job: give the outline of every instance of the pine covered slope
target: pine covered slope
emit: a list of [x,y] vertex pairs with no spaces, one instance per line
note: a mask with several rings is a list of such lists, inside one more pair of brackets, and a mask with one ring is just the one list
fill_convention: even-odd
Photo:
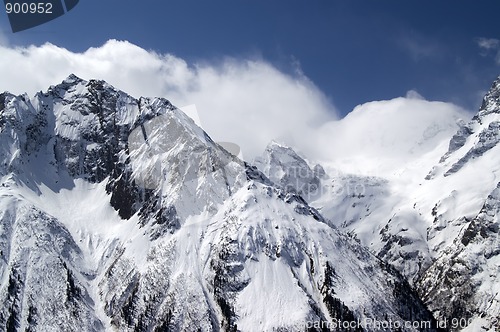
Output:
[[[403,277],[367,249],[333,227],[296,192],[276,185],[255,168],[231,155],[215,143],[183,113],[164,99],[134,98],[101,81],[85,81],[71,75],[64,82],[32,97],[0,93],[0,249],[1,297],[0,324],[6,331],[219,331],[324,330],[341,322],[359,322],[366,331],[394,330],[394,326],[374,326],[371,322],[402,324],[406,322],[430,322],[432,331],[436,325],[430,313]],[[419,329],[403,326],[403,331]]]

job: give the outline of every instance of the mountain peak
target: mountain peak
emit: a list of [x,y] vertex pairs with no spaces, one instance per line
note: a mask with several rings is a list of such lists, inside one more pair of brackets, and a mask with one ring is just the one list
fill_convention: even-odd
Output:
[[266,146],[270,149],[281,148],[289,148],[289,147],[275,140],[273,140]]
[[481,123],[481,120],[486,116],[493,113],[500,114],[500,75],[493,83],[491,87],[484,97],[482,104],[477,114],[472,119]]
[[[463,122],[459,124],[459,128],[450,140],[448,151],[442,156],[439,163],[446,166],[448,170],[443,174],[446,176],[456,173],[466,165],[469,161],[480,158],[484,154],[495,147],[500,141],[500,75],[493,83],[490,89],[485,96],[479,110],[468,123]],[[436,168],[434,168],[425,179],[430,179],[434,177],[436,172]]]
[[[102,81],[84,81],[71,74],[65,81],[32,98],[14,97],[0,117],[0,205],[0,272],[6,281],[0,286],[0,324],[2,330],[127,331],[303,330],[311,322],[328,325],[338,321],[407,321],[411,320],[432,321],[431,314],[401,276],[383,264],[365,248],[327,224],[321,215],[299,196],[284,190],[219,146],[184,113],[162,98],[134,98]],[[274,143],[267,153],[273,174],[303,193],[319,182],[313,170],[292,149]],[[21,180],[5,183],[12,174]]]
[[272,140],[267,146],[262,157],[255,160],[256,166],[274,183],[285,188],[289,191],[299,194],[309,201],[315,195],[319,194],[320,181],[319,177],[324,175],[324,171],[319,164],[314,170],[310,167],[307,161],[291,148]]
[[71,84],[79,83],[83,82],[87,82],[74,74],[72,73],[62,81],[62,83]]

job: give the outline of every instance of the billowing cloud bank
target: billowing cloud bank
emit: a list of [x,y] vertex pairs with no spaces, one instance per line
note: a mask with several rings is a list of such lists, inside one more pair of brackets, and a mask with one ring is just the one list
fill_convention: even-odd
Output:
[[[427,101],[414,92],[410,92],[407,96],[385,101],[376,101],[357,106],[354,110],[341,120],[327,123],[317,131],[316,155],[333,162],[338,166],[353,172],[384,176],[389,175],[395,170],[401,167],[420,167],[411,164],[422,156],[433,151],[437,148],[447,149],[449,140],[458,128],[459,121],[468,120],[470,114],[450,103]],[[439,151],[431,158],[439,158],[445,151]],[[434,164],[438,160],[430,160],[430,165]],[[424,167],[423,172],[429,171]]]
[[195,104],[203,127],[215,140],[234,142],[241,146],[244,157],[248,160],[261,153],[270,140],[276,139],[297,148],[310,157],[322,160],[352,158],[358,155],[375,155],[380,159],[425,152],[456,129],[455,121],[459,117],[464,117],[464,111],[451,104],[425,101],[413,92],[403,98],[369,103],[359,106],[343,120],[337,121],[337,111],[325,95],[308,79],[298,71],[296,75],[283,73],[267,62],[260,60],[226,58],[215,64],[206,62],[190,64],[176,56],[148,51],[125,41],[112,40],[100,47],[90,49],[82,53],[77,53],[49,44],[19,48],[0,46],[0,91],[7,90],[16,94],[27,93],[31,95],[61,81],[71,73],[86,79],[96,78],[105,80],[116,87],[135,96],[158,96],[167,98],[178,106]]
[[0,47],[0,91],[7,90],[16,94],[27,92],[31,95],[61,81],[71,73],[85,79],[103,79],[118,88],[134,96],[160,96],[168,99],[179,107],[196,104],[203,128],[216,140],[234,142],[240,145],[245,156],[253,156],[260,153],[271,139],[275,138],[290,142],[312,134],[310,130],[336,118],[336,110],[319,89],[304,76],[292,76],[281,72],[268,63],[260,60],[250,60],[224,59],[217,64],[188,64],[184,60],[169,54],[159,54],[145,50],[128,42],[111,40],[101,47],[90,49],[83,53],[74,53],[51,44],[46,44],[38,47],[16,48]]

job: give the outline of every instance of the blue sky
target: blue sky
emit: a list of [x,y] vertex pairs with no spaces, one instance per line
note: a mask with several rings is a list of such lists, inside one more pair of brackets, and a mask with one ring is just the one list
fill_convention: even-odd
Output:
[[481,96],[500,73],[500,36],[500,1],[421,1],[317,0],[312,1],[284,0],[263,1],[223,0],[202,1],[186,0],[158,1],[107,0],[97,1],[82,0],[77,7],[65,15],[44,25],[22,32],[11,34],[6,14],[0,14],[0,29],[12,46],[42,45],[46,41],[75,52],[82,52],[91,47],[101,46],[109,39],[127,40],[147,50],[173,54],[189,62],[216,62],[224,57],[264,59],[282,71],[291,73],[302,72],[330,99],[343,116],[359,104],[374,100],[383,100],[405,95],[408,90],[414,89],[427,99],[452,102],[473,111],[479,106]]

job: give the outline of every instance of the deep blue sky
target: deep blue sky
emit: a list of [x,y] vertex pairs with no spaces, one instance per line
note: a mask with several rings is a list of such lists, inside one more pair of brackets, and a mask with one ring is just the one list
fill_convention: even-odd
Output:
[[428,100],[451,101],[474,111],[480,104],[480,92],[488,89],[493,79],[500,74],[500,59],[498,47],[487,50],[478,47],[478,38],[500,39],[500,1],[414,0],[307,0],[172,0],[168,1],[154,0],[81,0],[77,7],[62,17],[46,24],[23,32],[11,34],[5,13],[0,14],[0,28],[11,44],[19,46],[49,42],[73,51],[83,51],[90,47],[100,46],[109,39],[127,40],[144,48],[163,53],[171,53],[188,61],[215,61],[223,56],[264,58],[285,72],[293,72],[295,63],[299,62],[303,72],[328,96],[344,115],[358,104],[374,100],[388,99],[404,95],[409,89],[415,89]]

